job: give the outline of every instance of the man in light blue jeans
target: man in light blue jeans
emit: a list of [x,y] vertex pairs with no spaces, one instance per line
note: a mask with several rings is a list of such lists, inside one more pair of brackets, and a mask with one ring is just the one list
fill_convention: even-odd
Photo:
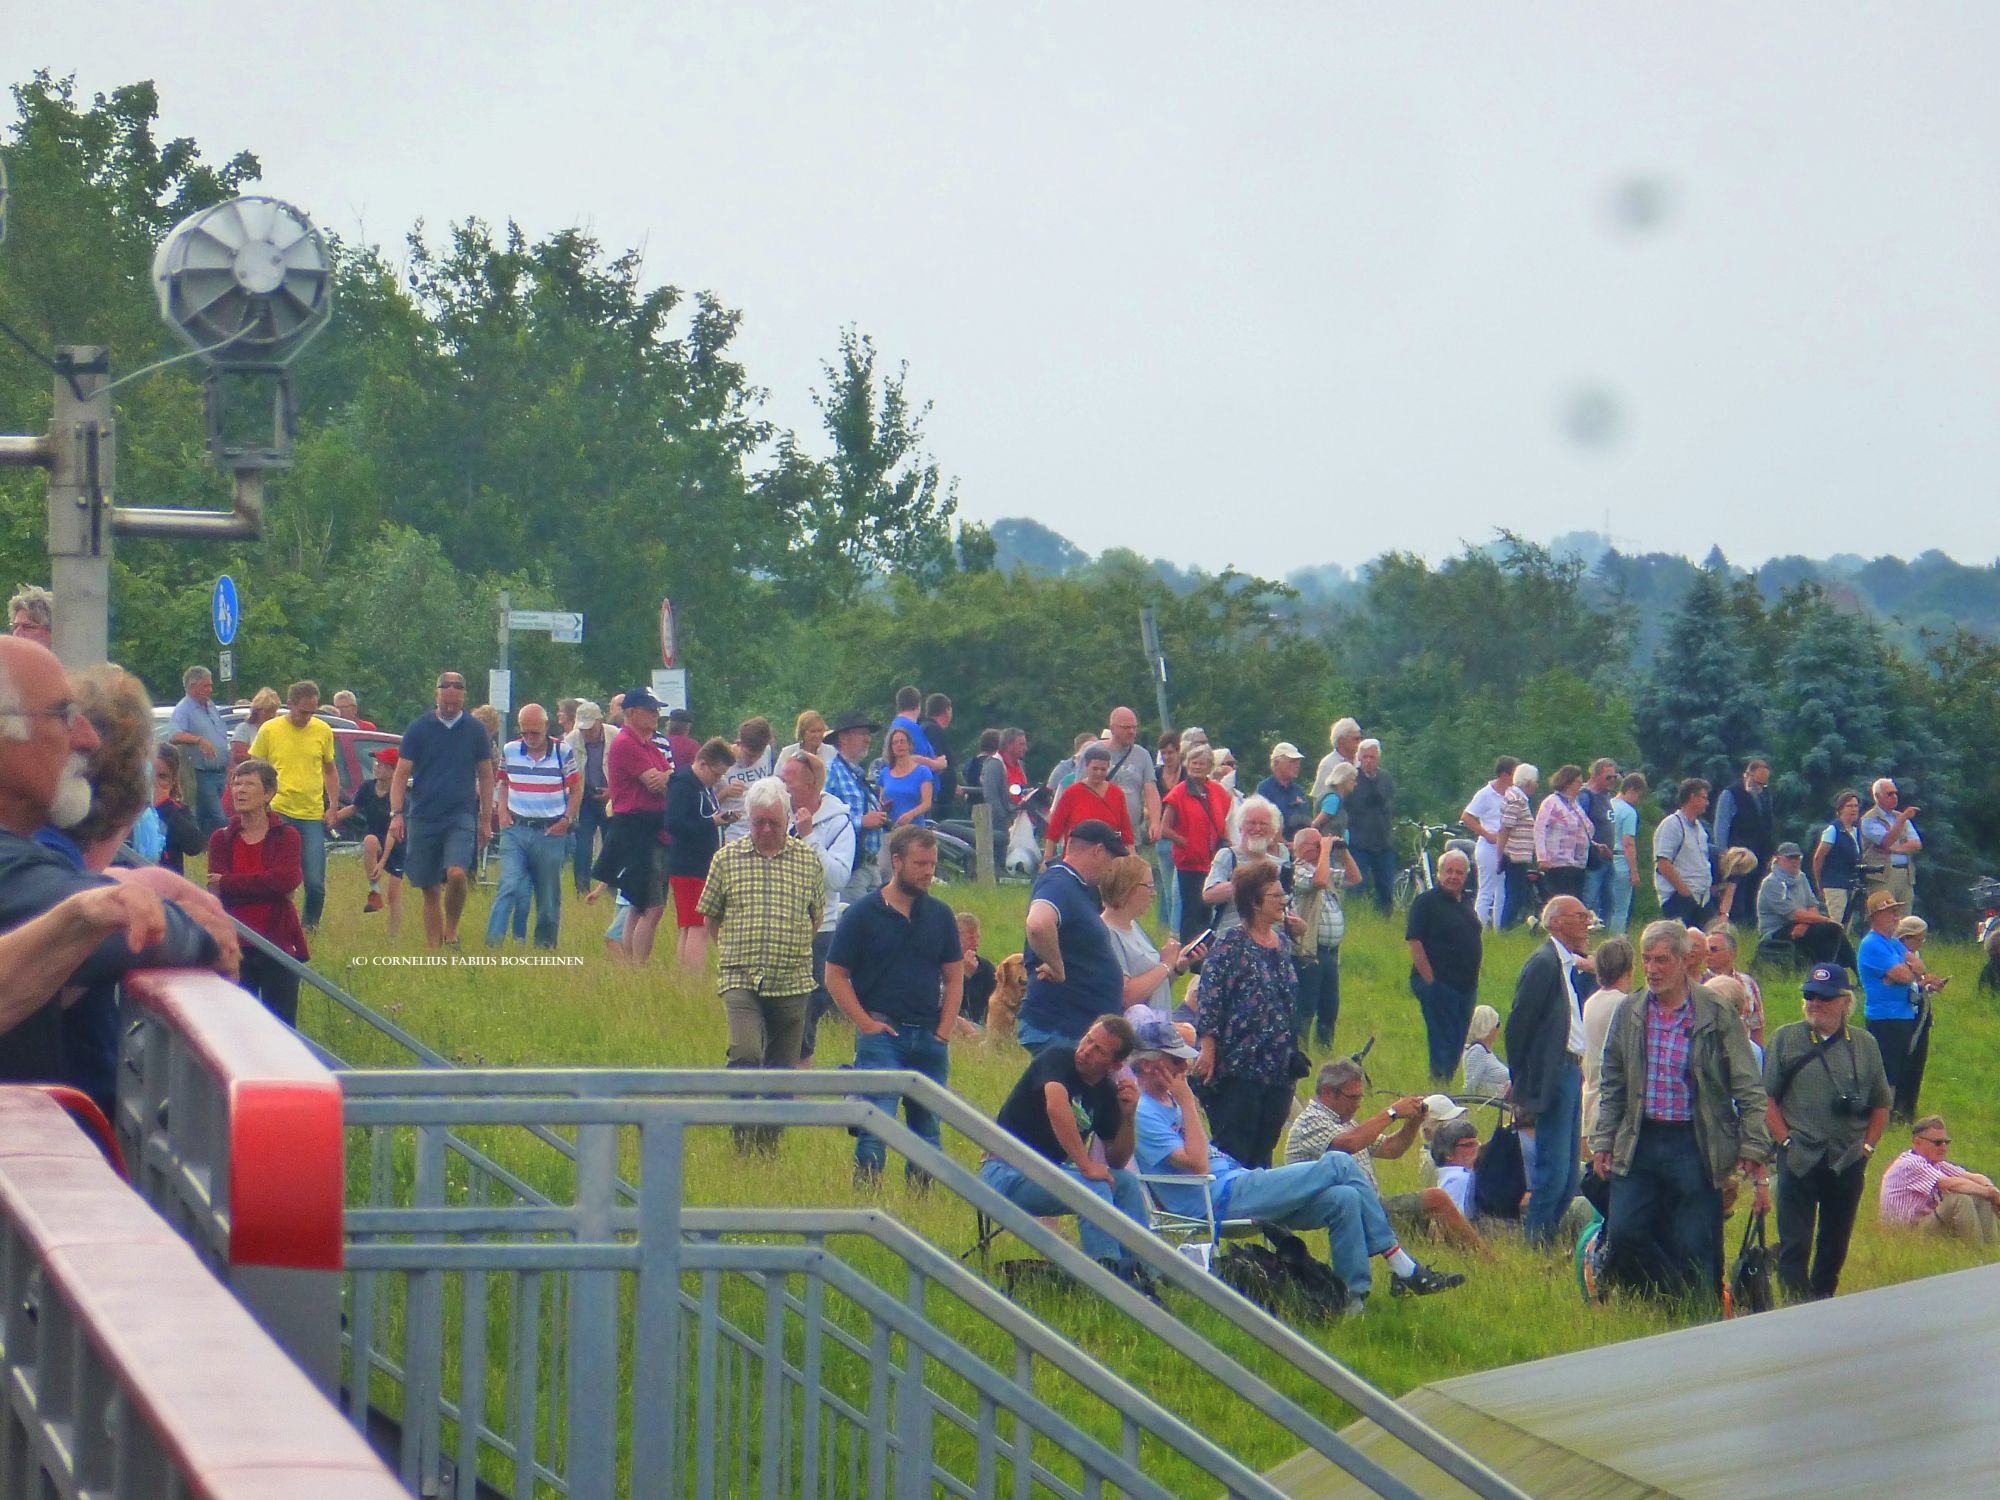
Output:
[[[1130,1074],[1118,1071],[1137,1043],[1132,1025],[1121,1015],[1109,1014],[1100,1017],[1074,1046],[1056,1042],[1036,1055],[999,1110],[996,1123],[1092,1193],[1140,1225],[1150,1225],[1139,1178],[1131,1169],[1138,1087]],[[982,1181],[1020,1208],[1041,1218],[1075,1211],[1009,1164],[988,1156],[978,1169]],[[1083,1251],[1149,1296],[1154,1293],[1150,1278],[1113,1236],[1085,1220],[1078,1225]],[[1094,1160],[1088,1144],[1094,1136],[1103,1146],[1103,1161]]]
[[531,898],[534,906],[534,944],[541,949],[555,947],[559,925],[562,877],[568,862],[568,838],[583,791],[572,754],[548,735],[546,712],[539,704],[525,704],[517,717],[521,735],[502,748],[499,773],[501,875],[484,937],[489,948],[502,943],[511,916],[518,933],[524,924]]

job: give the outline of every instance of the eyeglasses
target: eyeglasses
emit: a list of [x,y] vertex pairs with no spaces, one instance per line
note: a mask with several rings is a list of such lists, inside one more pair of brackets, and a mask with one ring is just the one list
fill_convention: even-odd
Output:
[[1940,1138],[1924,1137],[1919,1136],[1915,1139],[1924,1143],[1941,1147],[1950,1145],[1952,1138],[1948,1136]]
[[74,700],[62,700],[45,708],[17,710],[0,710],[0,717],[29,719],[47,717],[60,720],[65,728],[72,728],[82,716],[82,710]]
[[466,683],[461,679],[443,679],[436,685],[441,689],[465,689]]

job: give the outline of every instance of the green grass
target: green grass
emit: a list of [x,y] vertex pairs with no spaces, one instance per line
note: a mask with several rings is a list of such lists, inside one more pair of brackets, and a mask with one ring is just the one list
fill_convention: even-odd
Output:
[[[420,912],[411,902],[399,946],[387,943],[383,915],[362,915],[362,882],[353,859],[332,860],[327,918],[314,944],[314,966],[462,1066],[717,1067],[727,1037],[711,981],[681,976],[664,954],[638,973],[608,961],[599,938],[610,911],[565,897],[562,952],[584,959],[572,968],[394,968],[368,962],[392,952],[419,952]],[[1534,1255],[1503,1239],[1492,1262],[1471,1263],[1439,1244],[1413,1247],[1420,1258],[1469,1272],[1464,1288],[1418,1302],[1376,1297],[1366,1317],[1302,1331],[1371,1382],[1393,1394],[1453,1376],[1666,1330],[1678,1324],[1676,1310],[1634,1298],[1588,1308],[1578,1297],[1568,1261]],[[1298,1444],[1273,1424],[1246,1424],[1243,1405],[1102,1307],[1057,1293],[1027,1298],[1037,1312],[1258,1468],[1288,1458]],[[1969,944],[1935,943],[1926,951],[1934,970],[1959,976],[1941,1002],[1922,1103],[1951,1119],[1955,1158],[1991,1170],[2000,1133],[2000,1105],[1983,1086],[2000,1071],[2000,1023],[1972,990],[1979,959]],[[1356,907],[1343,951],[1339,1052],[1376,1037],[1368,1068],[1382,1097],[1427,1090],[1420,1014],[1407,989],[1400,927]],[[793,1131],[774,1162],[747,1171],[720,1131],[691,1136],[686,1184],[691,1203],[740,1205],[850,1205],[851,1141],[838,1131]],[[1976,1264],[1977,1250],[1880,1230],[1872,1179],[1842,1286],[1846,1293]],[[972,1044],[953,1048],[951,1087],[984,1112],[994,1111],[1022,1069],[1023,1053]],[[888,1209],[954,1255],[971,1242],[971,1214],[944,1195],[908,1195],[892,1165],[883,1200]],[[302,1000],[301,1025],[356,1066],[402,1066],[399,1054],[309,990]],[[995,891],[940,887],[939,895],[983,918],[983,952],[996,959],[1019,948],[1026,889],[1011,885]],[[1480,998],[1506,1013],[1514,975],[1534,944],[1519,932],[1488,939]],[[1760,971],[1772,1027],[1797,1015],[1795,980]],[[852,1032],[832,1023],[821,1030],[820,1065],[852,1060]],[[479,891],[465,916],[465,953],[478,956],[490,892]],[[1415,1186],[1414,1157],[1380,1166],[1385,1193]],[[1346,1419],[1338,1406],[1289,1377],[1279,1383],[1335,1421]],[[1871,1180],[1907,1140],[1887,1135]],[[1232,1332],[1224,1346],[1271,1369]],[[972,1164],[975,1152],[947,1135],[946,1148]],[[547,1152],[529,1146],[520,1164]]]

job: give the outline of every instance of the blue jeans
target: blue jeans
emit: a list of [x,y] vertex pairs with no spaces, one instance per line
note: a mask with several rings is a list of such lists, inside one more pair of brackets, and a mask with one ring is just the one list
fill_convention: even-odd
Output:
[[1329,1262],[1352,1296],[1367,1296],[1371,1281],[1371,1257],[1385,1253],[1398,1243],[1377,1193],[1348,1153],[1329,1150],[1314,1161],[1259,1171],[1249,1171],[1226,1179],[1218,1214],[1270,1223],[1289,1229],[1323,1229],[1327,1232]]
[[1048,1031],[1032,1024],[1017,1021],[1016,1037],[1019,1045],[1032,1054],[1037,1053],[1047,1046],[1059,1042],[1072,1046],[1081,1040],[1082,1034],[1070,1035],[1066,1033]]
[[1155,873],[1155,920],[1165,931],[1178,931],[1180,912],[1180,894],[1172,857],[1173,844],[1163,839],[1152,845],[1152,861]]
[[1332,1048],[1339,1007],[1339,947],[1319,946],[1316,951],[1316,962],[1309,964],[1293,960],[1298,983],[1295,1007],[1295,1033],[1302,1047],[1310,1031],[1321,1051]]
[[1363,876],[1363,885],[1357,889],[1371,892],[1379,913],[1386,915],[1392,910],[1394,885],[1398,871],[1396,851],[1392,846],[1373,851],[1350,847],[1350,852]]
[[[917,1072],[943,1086],[948,1083],[948,1046],[936,1037],[934,1028],[907,1024],[896,1031],[857,1036],[854,1060],[855,1069],[908,1070]],[[930,1110],[906,1098],[903,1102],[905,1120],[910,1130],[934,1148],[941,1147],[940,1123]],[[858,1135],[855,1150],[856,1171],[880,1174],[885,1162],[886,1144],[881,1138],[865,1131]],[[893,1118],[900,1095],[867,1096],[869,1102]],[[915,1179],[924,1175],[913,1164],[905,1162],[905,1178]]]
[[1459,1068],[1475,1002],[1474,996],[1434,980],[1426,984],[1413,968],[1409,977],[1410,989],[1418,1001],[1425,1021],[1430,1075],[1433,1081],[1449,1082]]
[[[988,1157],[978,1169],[981,1180],[1020,1209],[1038,1217],[1066,1215],[1073,1211],[1008,1165]],[[1112,1205],[1142,1227],[1151,1226],[1138,1175],[1128,1168],[1109,1168],[1111,1179],[1108,1183],[1086,1178],[1072,1165],[1058,1168],[1088,1191]],[[1109,1234],[1087,1221],[1079,1221],[1079,1239],[1084,1252],[1095,1260],[1130,1264],[1133,1258]]]
[[1609,884],[1609,911],[1603,916],[1608,932],[1622,936],[1628,930],[1635,891],[1630,878],[1630,866],[1621,858],[1615,858],[1609,867],[1612,873]]
[[568,850],[565,838],[549,836],[544,829],[515,822],[500,833],[501,872],[484,939],[489,947],[502,943],[511,916],[517,938],[524,935],[531,898],[535,909],[534,940],[536,947],[554,948],[560,919],[561,884]]
[[228,818],[223,806],[223,793],[228,774],[226,770],[218,769],[213,771],[196,770],[194,774],[195,788],[195,805],[193,809],[198,827],[206,835],[227,825]]
[[1607,1269],[1624,1284],[1713,1301],[1719,1300],[1723,1258],[1721,1193],[1711,1184],[1691,1127],[1643,1120],[1628,1173],[1612,1177],[1606,1232]]
[[309,930],[317,927],[323,910],[325,894],[326,846],[326,827],[321,819],[301,819],[282,814],[286,822],[297,831],[301,837],[304,898],[302,918],[305,927]]
[[599,837],[610,821],[607,801],[586,796],[582,800],[570,835],[573,884],[577,895],[585,894],[590,887],[591,869],[595,861]]
[[1523,1221],[1524,1237],[1531,1246],[1546,1246],[1553,1241],[1557,1225],[1580,1185],[1580,1125],[1582,1076],[1580,1062],[1572,1057],[1558,1070],[1552,1102],[1535,1120],[1536,1159],[1531,1181],[1531,1191]]
[[1613,862],[1608,859],[1596,867],[1586,869],[1581,897],[1587,909],[1608,925],[1611,919]]

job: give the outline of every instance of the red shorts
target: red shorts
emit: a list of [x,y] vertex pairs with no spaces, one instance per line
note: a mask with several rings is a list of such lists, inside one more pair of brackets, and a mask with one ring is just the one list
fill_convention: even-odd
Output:
[[699,928],[705,925],[704,920],[697,908],[705,883],[704,877],[669,876],[669,883],[678,927],[682,929]]

